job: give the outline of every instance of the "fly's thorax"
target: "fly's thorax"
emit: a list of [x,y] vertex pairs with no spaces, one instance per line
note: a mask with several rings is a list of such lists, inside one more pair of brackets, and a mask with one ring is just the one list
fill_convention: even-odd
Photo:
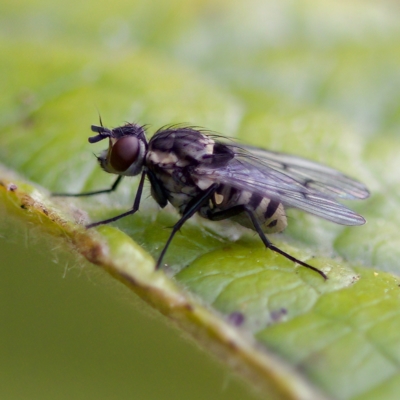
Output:
[[230,147],[217,142],[211,137],[194,128],[177,126],[160,130],[150,139],[149,146],[146,158],[146,165],[156,176],[171,194],[177,198],[177,194],[183,193],[189,196],[194,196],[209,188],[216,180],[206,174],[196,174],[196,169],[198,166],[209,167],[211,172],[216,168],[221,168],[228,164],[234,157],[234,153]]
[[149,150],[147,154],[146,161],[147,168],[150,169],[156,178],[164,193],[169,202],[181,213],[192,198],[196,196],[200,191],[196,184],[192,181],[189,171],[188,166],[181,166],[183,164],[173,152],[165,152],[158,150]]
[[148,169],[152,171],[162,187],[169,202],[181,213],[190,201],[213,183],[205,178],[199,179],[194,178],[192,171],[201,163],[204,164],[213,156],[214,152],[215,141],[211,138],[192,128],[170,128],[157,132],[150,140],[145,162]]
[[158,165],[158,167],[167,169],[175,167],[193,167],[206,160],[213,155],[215,142],[213,139],[203,134],[197,130],[189,128],[172,128],[157,132],[151,139],[149,143],[149,151],[146,158],[148,164]]

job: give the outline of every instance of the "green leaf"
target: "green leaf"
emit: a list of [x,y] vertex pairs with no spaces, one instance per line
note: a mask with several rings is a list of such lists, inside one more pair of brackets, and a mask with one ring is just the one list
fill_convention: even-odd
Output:
[[[334,2],[267,2],[254,0],[248,3],[159,0],[155,2],[117,2],[110,8],[92,1],[58,6],[42,1],[39,19],[35,6],[26,1],[24,8],[7,1],[2,6],[0,36],[1,57],[0,70],[6,78],[0,103],[0,158],[5,167],[0,170],[0,189],[3,214],[60,239],[64,249],[72,245],[77,252],[109,272],[220,358],[232,365],[271,398],[320,398],[324,396],[341,399],[396,398],[399,386],[398,309],[400,305],[399,273],[398,160],[400,145],[397,135],[400,122],[400,74],[398,12],[388,4],[374,5],[338,4]],[[88,145],[89,127],[98,120],[98,109],[106,126],[117,126],[129,120],[149,125],[149,135],[165,124],[184,122],[206,128],[256,146],[293,153],[330,165],[366,183],[373,195],[369,200],[348,204],[367,218],[368,224],[361,227],[341,227],[294,210],[289,210],[289,226],[284,235],[270,236],[276,246],[324,271],[330,279],[323,281],[319,275],[265,249],[256,235],[229,222],[213,223],[193,217],[174,240],[164,262],[169,266],[154,272],[154,262],[178,217],[172,206],[160,211],[146,191],[139,214],[87,232],[82,225],[90,220],[100,220],[127,210],[132,205],[138,179],[126,180],[116,193],[86,199],[50,198],[49,191],[78,192],[109,187],[113,179],[99,169],[92,154],[102,151],[103,144]]]

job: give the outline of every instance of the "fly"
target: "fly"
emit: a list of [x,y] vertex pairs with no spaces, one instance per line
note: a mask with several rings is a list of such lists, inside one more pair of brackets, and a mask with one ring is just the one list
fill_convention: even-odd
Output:
[[365,223],[364,218],[340,203],[336,199],[366,199],[370,193],[363,184],[327,166],[291,155],[223,142],[219,136],[210,134],[198,128],[176,125],[160,129],[147,141],[144,126],[129,123],[113,129],[92,125],[91,130],[97,134],[88,138],[91,144],[107,139],[109,146],[97,158],[103,171],[117,175],[117,179],[109,189],[77,194],[53,194],[57,196],[88,196],[112,192],[117,188],[123,177],[141,175],[133,206],[130,210],[108,219],[89,224],[87,228],[109,223],[138,212],[145,179],[150,181],[152,196],[162,209],[170,202],[180,213],[180,219],[173,227],[170,235],[157,261],[156,268],[160,267],[164,256],[174,236],[187,220],[197,213],[204,218],[214,221],[229,219],[256,231],[265,246],[290,260],[316,272],[327,279],[324,272],[294,257],[275,246],[265,234],[283,231],[287,225],[286,208],[293,207],[338,224],[347,225],[361,225]]

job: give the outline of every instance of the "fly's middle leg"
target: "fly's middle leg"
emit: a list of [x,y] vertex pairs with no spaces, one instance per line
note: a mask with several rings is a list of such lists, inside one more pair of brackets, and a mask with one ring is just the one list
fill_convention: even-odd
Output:
[[173,226],[172,231],[159,257],[156,266],[157,270],[160,266],[163,258],[172,240],[175,235],[187,220],[192,217],[195,213],[199,211],[201,207],[208,203],[218,187],[218,184],[212,184],[208,189],[203,192],[198,196],[192,199],[187,205],[181,217],[175,225]]

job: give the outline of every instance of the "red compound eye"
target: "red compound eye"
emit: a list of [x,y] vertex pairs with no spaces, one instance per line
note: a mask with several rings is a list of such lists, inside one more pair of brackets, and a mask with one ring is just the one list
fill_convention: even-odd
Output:
[[140,146],[139,145],[139,140],[134,136],[125,136],[117,140],[117,141],[112,148],[109,160],[110,164],[112,168],[119,172],[124,172],[136,161]]

